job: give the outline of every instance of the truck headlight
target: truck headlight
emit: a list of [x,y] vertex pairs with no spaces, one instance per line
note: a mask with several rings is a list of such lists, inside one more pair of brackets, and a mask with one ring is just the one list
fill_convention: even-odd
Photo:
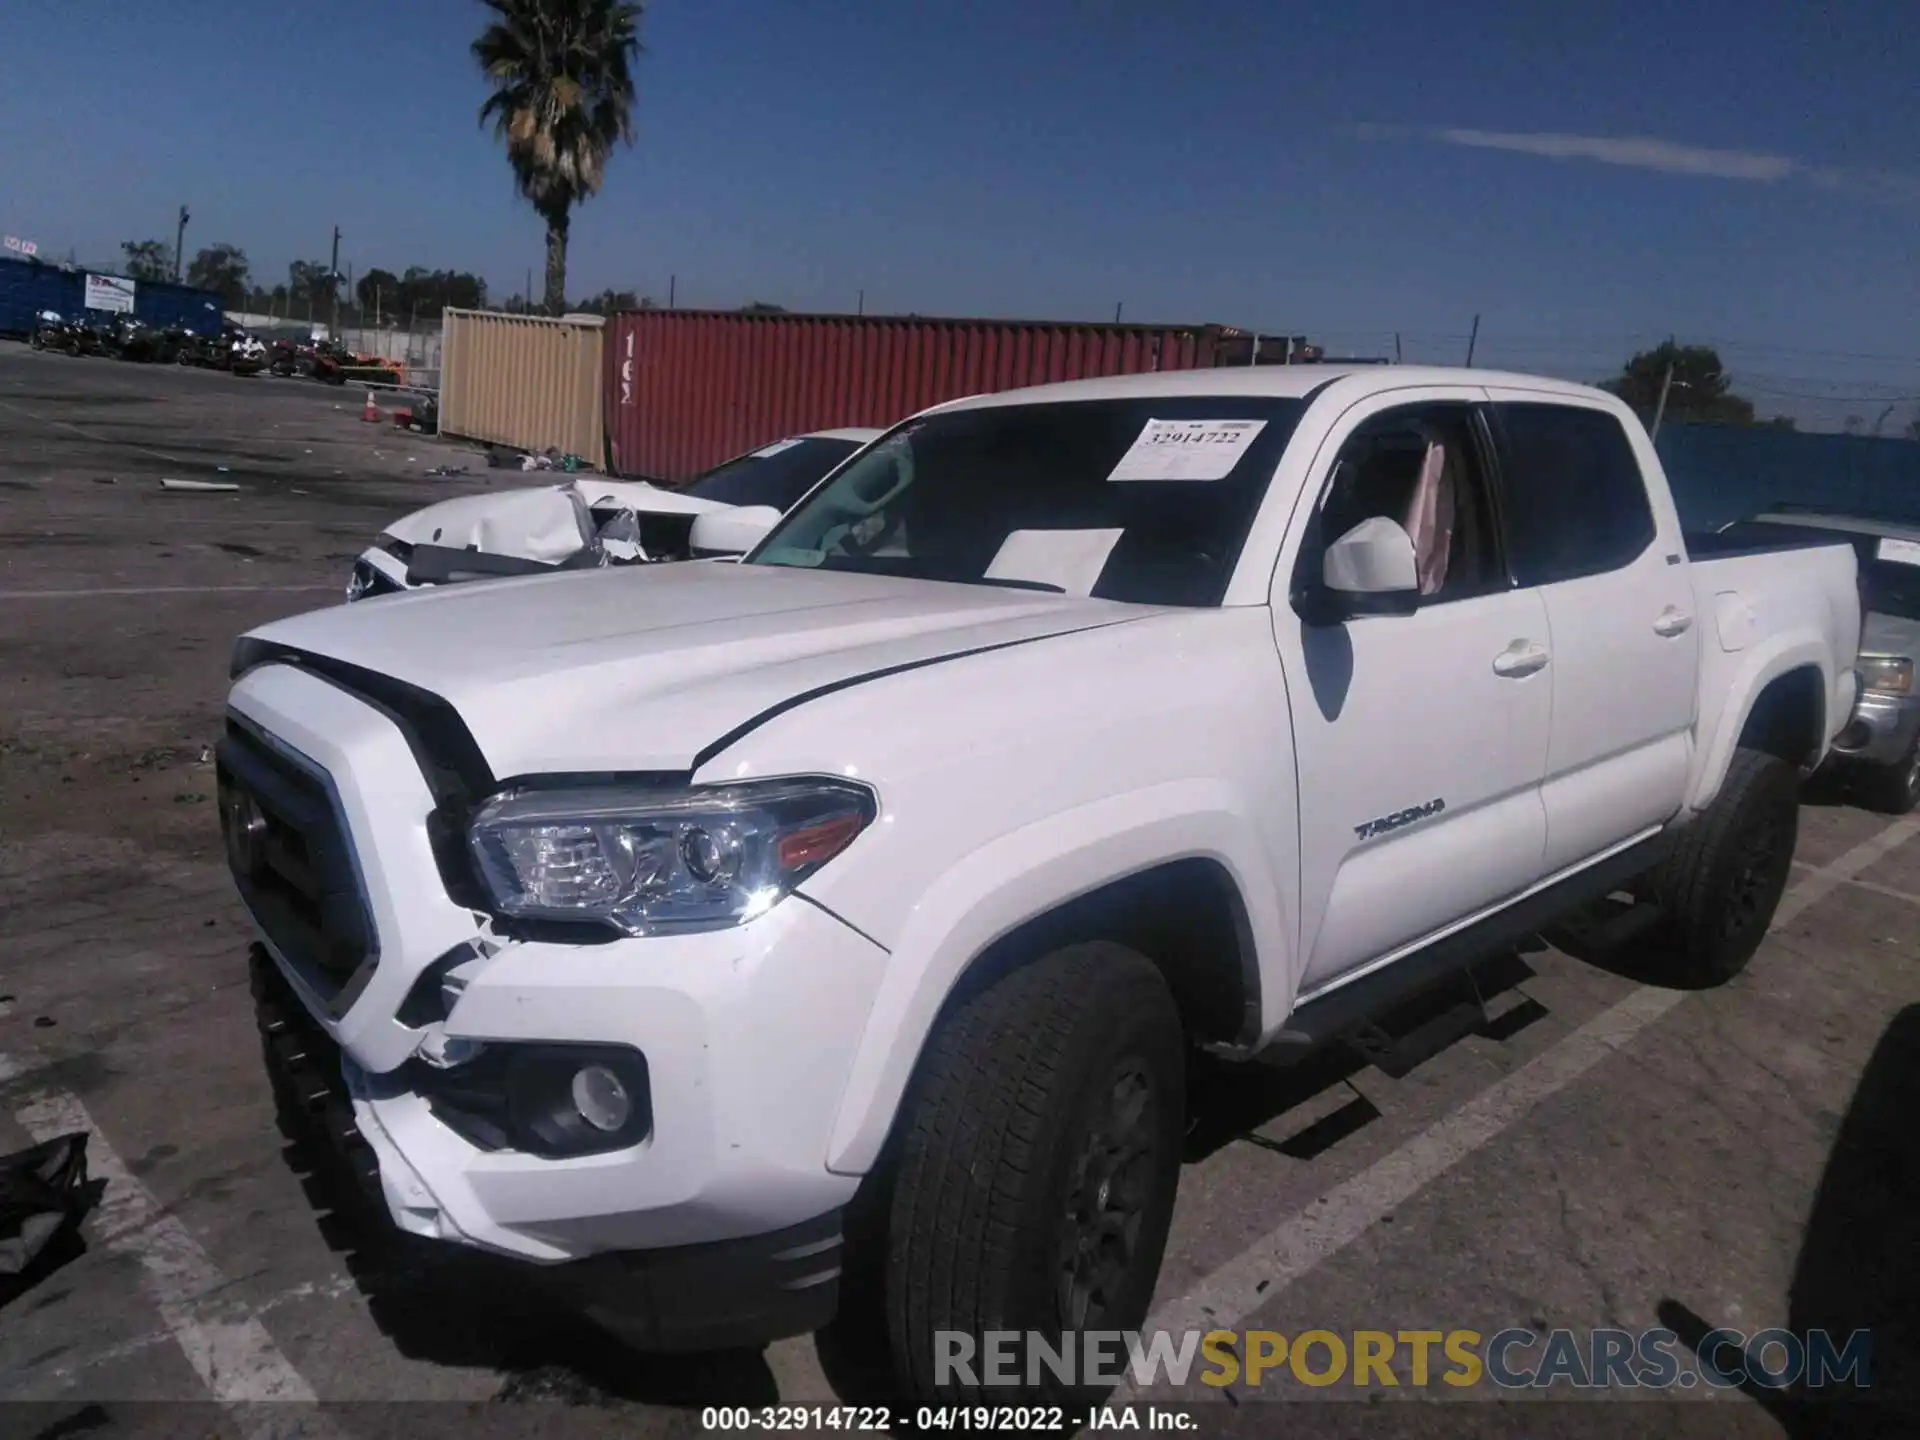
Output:
[[1863,689],[1884,694],[1907,694],[1912,692],[1914,665],[1912,658],[1903,656],[1862,656],[1856,661]]
[[469,844],[484,884],[502,915],[519,918],[600,922],[630,935],[708,930],[732,927],[763,913],[847,847],[877,814],[873,792],[856,782],[809,777],[667,790],[610,787],[530,789],[507,793],[485,804],[470,823]]

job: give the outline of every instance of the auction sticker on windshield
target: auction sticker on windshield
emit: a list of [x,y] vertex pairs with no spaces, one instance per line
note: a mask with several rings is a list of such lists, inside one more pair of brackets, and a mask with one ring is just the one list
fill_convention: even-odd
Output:
[[1920,567],[1920,543],[1893,538],[1883,538],[1878,541],[1877,558],[1882,561]]
[[1267,423],[1263,420],[1149,420],[1140,435],[1109,474],[1109,481],[1218,480],[1227,476]]

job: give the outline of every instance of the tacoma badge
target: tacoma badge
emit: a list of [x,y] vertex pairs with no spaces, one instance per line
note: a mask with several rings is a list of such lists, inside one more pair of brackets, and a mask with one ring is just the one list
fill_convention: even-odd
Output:
[[1393,831],[1443,811],[1446,803],[1440,797],[1428,802],[1357,825],[1354,831],[1359,838],[1364,839]]

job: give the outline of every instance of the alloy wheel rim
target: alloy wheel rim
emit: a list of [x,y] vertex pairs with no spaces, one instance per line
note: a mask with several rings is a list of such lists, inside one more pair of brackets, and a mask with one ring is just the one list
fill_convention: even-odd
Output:
[[1738,857],[1737,865],[1729,884],[1724,910],[1724,935],[1742,935],[1766,918],[1764,912],[1780,866],[1787,826],[1782,817],[1772,816],[1763,824],[1756,826],[1750,831]]
[[1119,1304],[1138,1255],[1153,1184],[1153,1162],[1159,1105],[1152,1081],[1143,1066],[1131,1062],[1117,1071],[1100,1099],[1073,1167],[1061,1228],[1056,1267],[1061,1317],[1065,1329],[1080,1330],[1096,1324]]

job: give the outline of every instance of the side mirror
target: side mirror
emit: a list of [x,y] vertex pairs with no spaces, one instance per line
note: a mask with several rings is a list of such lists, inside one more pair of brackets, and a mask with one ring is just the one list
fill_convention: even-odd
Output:
[[690,532],[689,545],[694,556],[743,555],[754,548],[781,520],[783,513],[773,506],[758,505],[703,512],[696,516]]
[[1372,517],[1357,524],[1325,549],[1322,567],[1323,608],[1337,613],[1337,619],[1366,615],[1411,614],[1418,608],[1419,584],[1416,554],[1412,539],[1403,527],[1386,517]]

